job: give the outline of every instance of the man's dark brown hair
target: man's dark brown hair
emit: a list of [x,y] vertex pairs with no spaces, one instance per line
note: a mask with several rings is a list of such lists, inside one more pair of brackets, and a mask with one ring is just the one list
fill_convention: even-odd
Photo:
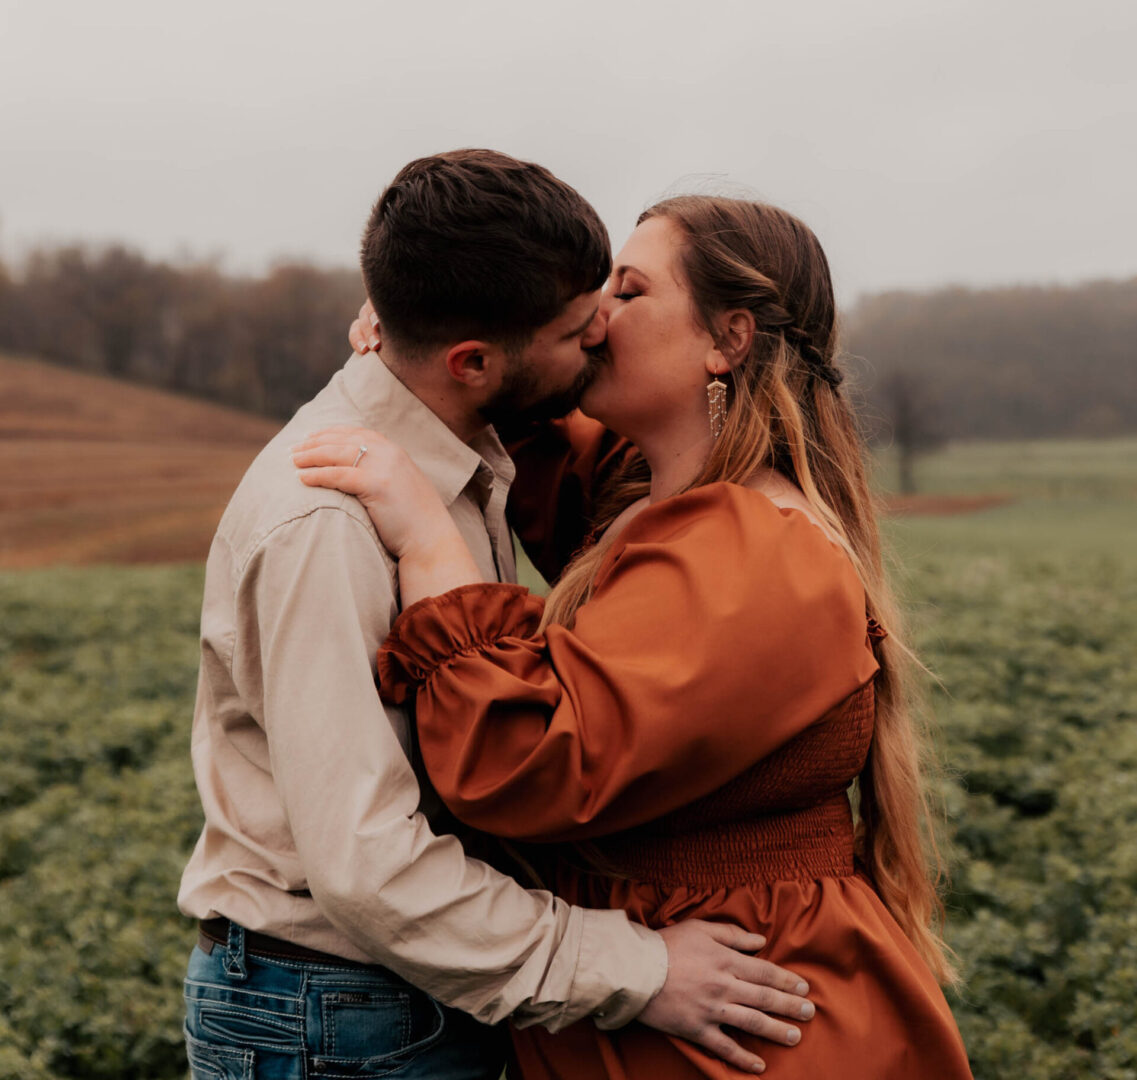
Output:
[[573,189],[542,167],[485,149],[464,149],[418,159],[403,168],[375,203],[363,237],[361,261],[365,286],[379,317],[382,336],[394,349],[411,356],[449,342],[478,337],[519,351],[539,327],[554,319],[575,296],[601,288],[611,268],[610,239],[594,208]]

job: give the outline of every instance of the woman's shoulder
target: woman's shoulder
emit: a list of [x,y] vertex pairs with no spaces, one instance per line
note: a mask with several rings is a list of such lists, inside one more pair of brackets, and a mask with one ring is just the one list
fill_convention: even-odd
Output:
[[761,491],[731,483],[713,483],[644,506],[614,539],[597,576],[598,590],[632,570],[682,580],[684,590],[695,590],[708,602],[748,603],[766,608],[785,603],[797,610],[842,609],[863,628],[865,605],[864,587],[846,551],[799,508],[779,506]]
[[842,686],[856,687],[871,677],[876,665],[867,646],[866,599],[863,584],[847,553],[801,509],[777,505],[761,491],[728,482],[702,486],[644,507],[615,540],[597,575],[594,598],[621,602],[634,611],[651,608],[666,626],[665,610],[690,634],[711,633],[721,654],[752,658],[778,656],[797,672],[804,662],[815,679],[847,678]]
[[724,556],[736,549],[753,557],[783,549],[814,568],[855,572],[843,542],[800,500],[774,493],[773,497],[759,487],[725,482],[718,482],[697,487],[657,502],[638,506],[634,515],[622,525],[613,545],[615,549],[630,545],[659,543],[697,548],[712,545],[703,554],[708,557]]

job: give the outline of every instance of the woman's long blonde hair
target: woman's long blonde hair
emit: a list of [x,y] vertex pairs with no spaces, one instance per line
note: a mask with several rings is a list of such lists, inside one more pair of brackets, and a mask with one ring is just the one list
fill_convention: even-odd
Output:
[[[877,645],[876,718],[870,752],[858,782],[858,854],[881,898],[940,982],[955,983],[956,973],[941,934],[943,908],[937,888],[944,878],[924,774],[929,765],[924,732],[915,721],[914,672],[920,665],[903,641],[900,618],[885,576],[873,502],[867,482],[863,445],[835,363],[836,313],[828,261],[811,229],[779,208],[738,199],[682,195],[648,209],[638,220],[663,217],[675,224],[684,237],[681,260],[697,321],[712,334],[721,313],[745,308],[757,323],[749,354],[728,377],[728,409],[723,429],[693,487],[720,481],[745,483],[763,468],[772,468],[800,488],[816,515],[843,539],[866,591],[867,614],[888,629],[888,636]],[[607,544],[603,538],[571,563],[548,596],[543,622],[572,626],[577,608],[587,600]],[[635,457],[613,485],[597,526],[602,527],[648,491],[650,477],[641,458]]]

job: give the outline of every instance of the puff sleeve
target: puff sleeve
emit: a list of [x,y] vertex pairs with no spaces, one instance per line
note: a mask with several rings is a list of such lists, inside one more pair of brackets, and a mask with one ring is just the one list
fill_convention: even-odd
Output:
[[518,586],[474,585],[422,601],[401,614],[379,657],[382,694],[394,702],[415,695],[421,752],[437,791],[459,819],[495,835],[532,840],[582,839],[632,827],[670,812],[716,789],[796,736],[873,677],[877,666],[867,642],[864,590],[843,552],[800,512],[781,510],[755,491],[718,483],[654,504],[634,519],[606,556],[592,599],[578,611],[574,629],[554,625],[537,635],[542,602]]

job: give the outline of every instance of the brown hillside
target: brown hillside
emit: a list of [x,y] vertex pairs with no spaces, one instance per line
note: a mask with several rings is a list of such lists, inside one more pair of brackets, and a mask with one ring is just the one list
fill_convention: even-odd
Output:
[[249,462],[280,426],[275,421],[204,402],[33,361],[0,358],[0,567],[13,568],[57,564],[159,562],[203,559],[223,508]]

